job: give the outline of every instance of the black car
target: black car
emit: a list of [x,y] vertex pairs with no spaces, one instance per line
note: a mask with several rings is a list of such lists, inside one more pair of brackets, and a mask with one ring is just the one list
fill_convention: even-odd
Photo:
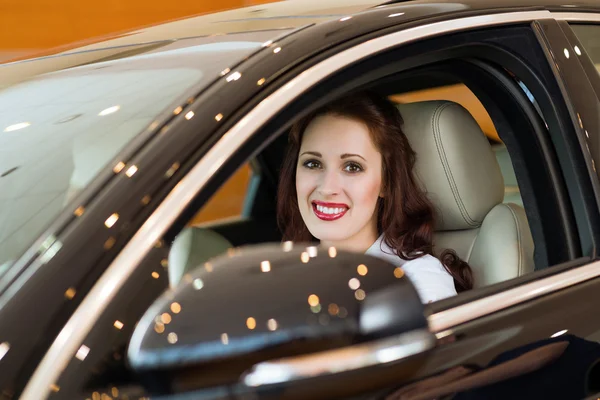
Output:
[[[589,0],[570,1],[389,1],[356,0],[311,2],[289,1],[190,18],[148,28],[50,56],[0,65],[0,399],[318,399],[322,398],[393,399],[595,398],[600,391],[600,267],[597,251],[600,240],[600,188],[596,166],[600,159],[600,4]],[[376,258],[306,243],[283,242],[275,214],[278,176],[291,124],[327,102],[359,89],[370,89],[397,102],[418,157],[416,170],[443,219],[435,235],[436,248],[452,248],[473,267],[476,288],[424,306],[402,270]]]

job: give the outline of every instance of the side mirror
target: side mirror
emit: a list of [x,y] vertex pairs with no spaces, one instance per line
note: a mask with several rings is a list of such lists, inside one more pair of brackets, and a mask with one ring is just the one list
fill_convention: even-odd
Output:
[[[392,384],[413,373],[435,343],[435,338],[429,331],[422,304],[416,291],[401,269],[375,257],[315,246],[307,247],[287,242],[235,249],[186,275],[179,286],[164,293],[143,316],[135,330],[128,351],[129,362],[152,394],[165,394],[198,391],[213,391],[218,388],[256,394],[277,391],[277,398],[310,398],[329,397],[380,383],[385,377]],[[381,368],[400,368],[390,373],[383,373]],[[347,379],[357,373],[366,379]],[[336,386],[336,378],[342,379],[345,384]],[[308,379],[315,384],[305,385]],[[403,361],[410,361],[410,369]],[[302,390],[293,389],[301,384]]]

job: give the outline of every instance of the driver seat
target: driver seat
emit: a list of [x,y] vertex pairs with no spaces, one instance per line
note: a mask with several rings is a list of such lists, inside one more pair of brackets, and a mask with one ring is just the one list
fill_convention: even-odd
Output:
[[482,287],[523,275],[534,270],[533,252],[534,244],[523,207],[510,203],[503,203],[504,183],[498,162],[486,137],[470,113],[459,104],[448,101],[426,101],[397,105],[404,120],[404,131],[417,155],[415,170],[438,214],[434,233],[434,252],[438,255],[447,248],[452,249],[473,268],[475,287]]

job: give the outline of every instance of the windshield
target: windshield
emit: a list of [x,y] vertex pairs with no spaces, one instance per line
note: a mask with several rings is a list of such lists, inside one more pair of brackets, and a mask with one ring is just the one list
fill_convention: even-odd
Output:
[[[212,81],[224,70],[258,49],[264,41],[282,34],[280,30],[178,40],[78,53],[0,66],[0,276],[29,247],[68,204],[129,142],[152,123],[156,117],[185,98],[192,87],[196,90]],[[45,72],[23,77],[23,71],[37,69]],[[55,65],[55,71],[49,71],[48,65]]]

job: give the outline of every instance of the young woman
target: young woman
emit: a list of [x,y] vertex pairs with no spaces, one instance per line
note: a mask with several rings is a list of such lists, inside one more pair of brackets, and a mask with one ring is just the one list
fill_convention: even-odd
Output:
[[413,283],[424,303],[440,300],[473,287],[471,268],[451,250],[444,251],[438,260],[433,254],[434,208],[418,184],[413,171],[416,156],[402,130],[402,118],[397,108],[386,99],[375,94],[366,92],[352,95],[333,102],[296,123],[291,130],[289,145],[280,175],[278,198],[278,222],[286,240],[299,241],[313,241],[317,239],[324,245],[381,257],[402,268]]

